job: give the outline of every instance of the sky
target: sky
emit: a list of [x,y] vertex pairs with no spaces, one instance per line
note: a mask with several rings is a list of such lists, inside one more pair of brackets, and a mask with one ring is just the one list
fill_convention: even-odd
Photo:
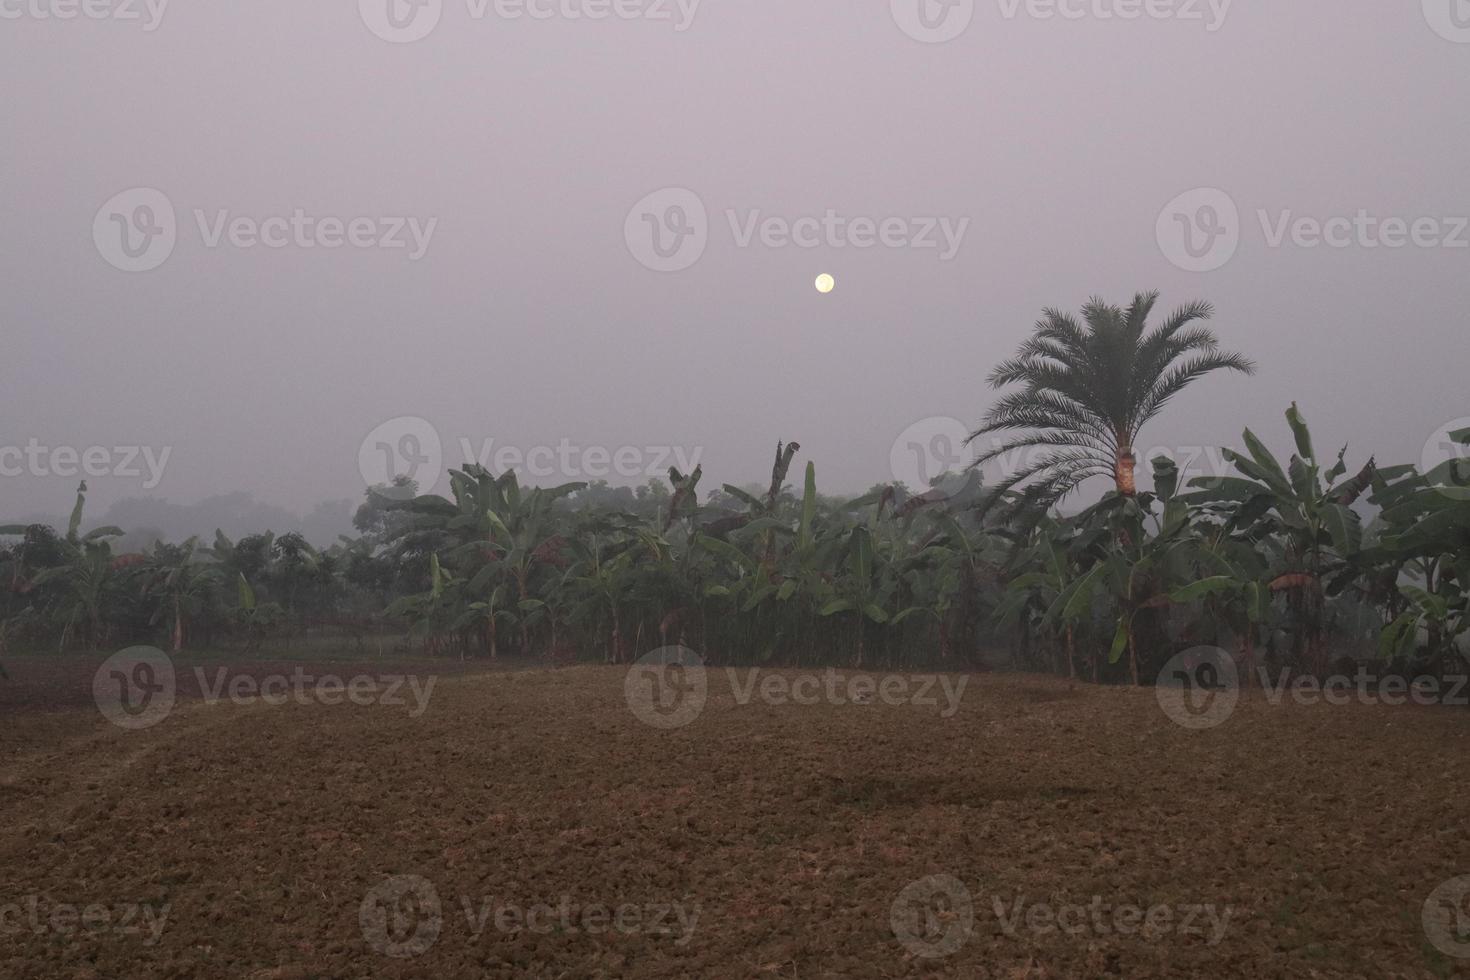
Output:
[[1470,69],[1470,1],[1060,0],[682,0],[256,0],[248,4],[96,0],[0,0],[0,365],[0,514],[66,511],[80,475],[101,507],[139,496],[188,503],[238,491],[299,514],[399,471],[427,480],[472,454],[551,484],[601,477],[626,485],[698,461],[709,485],[766,481],[778,440],[797,440],[831,494],[934,473],[964,462],[952,436],[977,422],[995,396],[984,379],[1025,337],[1042,309],[1161,290],[1160,309],[1209,300],[1222,343],[1260,363],[1256,377],[1211,377],[1179,397],[1139,443],[1207,460],[1248,426],[1287,453],[1286,407],[1298,401],[1321,446],[1353,445],[1349,461],[1416,462],[1442,429],[1468,416],[1466,302],[1470,286],[1470,130],[1462,119]]

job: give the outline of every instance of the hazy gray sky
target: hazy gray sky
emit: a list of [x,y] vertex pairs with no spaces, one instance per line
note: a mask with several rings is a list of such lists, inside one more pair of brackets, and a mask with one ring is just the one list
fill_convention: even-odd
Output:
[[[797,438],[827,491],[848,491],[893,478],[892,449],[902,431],[929,418],[976,421],[992,399],[983,377],[1022,340],[1041,309],[1160,288],[1167,307],[1195,298],[1213,301],[1222,340],[1260,361],[1258,377],[1210,379],[1144,433],[1146,446],[1234,445],[1247,424],[1285,450],[1284,408],[1297,399],[1324,446],[1352,441],[1356,459],[1415,460],[1436,428],[1469,412],[1465,305],[1470,288],[1470,131],[1462,121],[1470,54],[1470,4],[1459,0],[1290,0],[1064,1],[1076,17],[1045,17],[1050,5],[976,0],[968,28],[943,44],[920,42],[915,0],[702,0],[619,0],[606,19],[588,20],[582,0],[533,0],[545,20],[447,0],[427,37],[393,44],[385,0],[186,2],[87,7],[140,18],[56,19],[69,0],[0,0],[0,159],[0,447],[145,447],[170,452],[156,488],[141,457],[138,476],[90,477],[98,503],[149,493],[184,502],[236,488],[296,510],[362,492],[360,448],[371,431],[400,416],[430,421],[454,463],[463,439],[520,447],[681,447],[702,452],[707,484],[764,480],[777,439]],[[643,215],[683,228],[664,188],[692,190],[706,212],[704,253],[682,272],[650,271]],[[0,458],[3,511],[65,510],[76,477],[39,474],[14,453]],[[173,251],[151,272],[123,272],[122,231],[162,227],[133,188],[158,190],[177,215]],[[1199,261],[1224,266],[1201,273],[1167,235],[1179,215],[1210,225],[1198,187],[1223,191],[1240,215]],[[1416,245],[1368,248],[1396,229],[1361,221],[1332,248],[1289,222],[1359,216],[1419,223]],[[828,215],[847,224],[795,229],[818,247],[776,246],[754,221]],[[883,234],[894,244],[935,225],[939,248],[837,246],[896,217]],[[376,242],[403,218],[405,248],[321,247],[360,217],[359,240]],[[424,31],[437,11],[398,0],[399,22]],[[283,247],[242,247],[256,228]],[[948,262],[942,227],[965,232]],[[812,288],[822,271],[838,280],[830,296]],[[958,26],[931,0],[935,30]],[[1101,15],[1154,9],[1136,20]]]

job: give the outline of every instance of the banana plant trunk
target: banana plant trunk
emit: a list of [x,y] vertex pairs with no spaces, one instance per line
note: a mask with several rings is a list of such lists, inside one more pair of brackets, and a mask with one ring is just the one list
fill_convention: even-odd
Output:
[[1255,669],[1255,647],[1254,626],[1248,626],[1242,641],[1242,658],[1244,667],[1243,676],[1240,681],[1241,689],[1249,689],[1251,685],[1251,676]]
[[174,625],[172,637],[172,653],[177,654],[182,651],[184,640],[184,622],[179,598],[176,596],[174,600]]
[[611,648],[610,652],[611,663],[618,664],[622,663],[620,615],[615,604],[612,609],[612,619]]

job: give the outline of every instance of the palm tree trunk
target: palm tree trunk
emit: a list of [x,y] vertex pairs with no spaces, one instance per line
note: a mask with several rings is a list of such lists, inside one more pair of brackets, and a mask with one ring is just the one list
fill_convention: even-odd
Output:
[[1135,497],[1137,492],[1135,475],[1136,463],[1136,457],[1131,446],[1123,446],[1119,448],[1115,466],[1115,480],[1117,492],[1122,496]]

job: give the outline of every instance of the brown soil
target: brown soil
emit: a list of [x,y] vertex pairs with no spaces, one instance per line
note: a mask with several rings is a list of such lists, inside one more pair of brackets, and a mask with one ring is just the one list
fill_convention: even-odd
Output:
[[[955,717],[914,705],[737,705],[723,672],[711,671],[710,702],[694,724],[670,731],[647,727],[627,708],[621,669],[577,668],[441,678],[421,718],[402,707],[181,703],[164,722],[141,732],[113,728],[90,707],[0,690],[0,976],[11,978],[790,977],[1470,977],[1470,962],[1438,953],[1425,937],[1420,909],[1439,883],[1470,872],[1470,797],[1466,793],[1470,712],[1455,708],[1272,705],[1250,696],[1223,727],[1192,733],[1170,722],[1149,690],[1096,689],[1043,678],[973,676]],[[1227,932],[1151,935],[1002,928],[995,902],[1060,906],[1229,907]],[[931,875],[952,875],[973,895],[974,927],[963,946],[947,957],[920,959],[895,936],[891,909],[905,886]],[[366,938],[359,914],[368,891],[401,874],[426,878],[442,902],[442,932],[423,954],[387,957]],[[646,915],[675,904],[699,916],[691,932],[497,929],[494,908],[560,904],[637,907]],[[98,927],[68,935],[5,909],[34,898],[44,911],[59,904],[170,907],[159,941]],[[12,685],[39,684],[40,660],[28,660]],[[491,915],[477,935],[463,903]]]

